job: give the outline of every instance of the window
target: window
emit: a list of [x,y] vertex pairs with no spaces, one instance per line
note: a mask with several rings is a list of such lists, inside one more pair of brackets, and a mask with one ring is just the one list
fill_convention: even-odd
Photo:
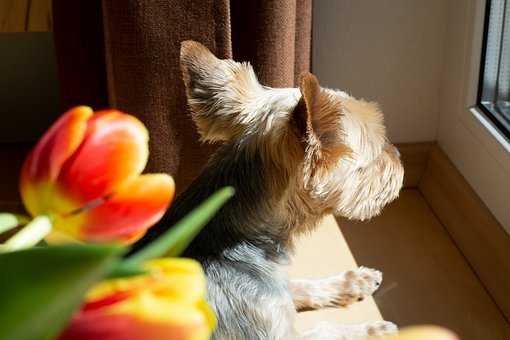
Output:
[[510,0],[487,0],[484,39],[482,55],[482,60],[478,101],[478,105],[482,110],[492,121],[501,132],[508,138],[510,138]]

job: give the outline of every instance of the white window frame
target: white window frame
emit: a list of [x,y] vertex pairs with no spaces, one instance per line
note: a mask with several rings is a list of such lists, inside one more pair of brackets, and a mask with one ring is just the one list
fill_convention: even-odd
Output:
[[[482,63],[482,55],[485,21],[486,17],[485,13],[487,5],[487,1],[483,0],[474,1],[475,6],[474,11],[473,25],[471,29],[472,45],[471,51],[467,50],[471,60],[468,62],[467,79],[466,97],[464,101],[465,105],[465,113],[462,118],[463,123],[479,138],[484,142],[484,145],[490,149],[498,159],[510,161],[510,140],[496,127],[492,121],[478,106],[478,95]],[[502,148],[507,152],[501,152],[500,148]]]
[[[452,52],[444,52],[451,54],[449,61],[445,58],[444,71],[445,75],[441,86],[440,113],[441,117],[438,138],[439,144],[504,228],[510,235],[510,210],[508,206],[508,198],[510,194],[510,141],[496,128],[492,122],[477,106],[486,4],[486,0],[464,0],[455,2],[457,6],[452,11],[457,20],[450,29],[447,44],[452,44],[454,38],[459,46]],[[460,70],[449,72],[449,68],[455,67],[454,63],[461,63]]]
[[[484,35],[484,31],[486,16],[487,5],[488,1],[475,1],[474,16],[472,31],[472,50],[470,51],[471,59],[469,70],[465,103],[467,108],[469,108],[469,114],[466,114],[463,120],[467,127],[473,132],[481,138],[490,149],[494,149],[490,140],[486,140],[487,138],[477,130],[481,129],[480,125],[489,132],[492,137],[500,144],[503,149],[510,153],[510,141],[499,129],[478,105],[479,86],[481,86],[481,80],[482,54]],[[492,151],[498,154],[497,158],[505,157],[496,150]]]

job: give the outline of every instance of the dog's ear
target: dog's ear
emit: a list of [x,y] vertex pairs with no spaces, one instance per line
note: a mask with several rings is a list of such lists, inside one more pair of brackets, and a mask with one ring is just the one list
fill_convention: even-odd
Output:
[[185,41],[181,43],[180,61],[188,102],[192,112],[192,116],[203,141],[227,141],[243,132],[243,124],[248,122],[243,111],[246,103],[261,87],[250,65],[246,63],[238,63],[231,60],[217,58],[203,45],[194,41]]
[[349,150],[344,143],[344,138],[342,126],[342,101],[340,97],[322,88],[314,75],[308,72],[300,74],[299,82],[299,86],[302,96],[298,104],[293,113],[294,119],[299,135],[306,145],[307,151],[314,153],[313,158],[322,162],[331,162],[336,160],[338,156]]
[[350,151],[349,147],[345,144],[342,126],[342,101],[340,97],[329,91],[322,88],[317,79],[313,74],[307,72],[300,75],[299,82],[300,91],[302,96],[298,104],[293,112],[293,117],[298,135],[304,146],[304,178],[305,186],[312,186],[323,181],[323,177],[328,175],[332,166],[343,156],[348,155]]

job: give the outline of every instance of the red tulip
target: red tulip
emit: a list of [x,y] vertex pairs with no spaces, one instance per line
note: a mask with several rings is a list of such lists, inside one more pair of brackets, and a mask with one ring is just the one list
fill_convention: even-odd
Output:
[[205,277],[200,264],[193,260],[187,259],[167,258],[150,261],[146,266],[151,274],[140,276],[108,280],[98,284],[89,293],[84,304],[79,312],[75,314],[67,328],[61,335],[58,340],[183,340],[208,340],[215,326],[215,317],[205,299],[206,287]]
[[46,132],[26,159],[22,170],[20,186],[22,199],[26,208],[32,216],[47,215],[53,220],[53,229],[47,240],[71,239],[96,242],[119,241],[125,243],[133,242],[142,236],[148,228],[159,220],[168,206],[174,193],[174,184],[172,178],[165,174],[141,174],[147,162],[148,156],[148,132],[142,123],[134,117],[115,110],[107,110],[94,113],[91,108],[82,106],[74,108],[67,112]]

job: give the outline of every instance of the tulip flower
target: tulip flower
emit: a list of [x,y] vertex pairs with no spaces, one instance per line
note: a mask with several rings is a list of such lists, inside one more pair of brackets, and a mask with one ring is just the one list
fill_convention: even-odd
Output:
[[82,308],[74,315],[67,328],[60,336],[58,340],[87,340],[91,339],[104,340],[196,340],[209,339],[215,326],[215,317],[205,300],[206,284],[205,277],[200,265],[195,260],[179,258],[154,259],[146,263],[145,267],[148,271],[147,275],[116,279],[111,279],[98,284],[90,291]]
[[34,217],[46,216],[51,223],[46,240],[51,241],[73,240],[92,242],[112,242],[131,243],[143,236],[147,229],[161,218],[168,206],[174,193],[174,184],[172,178],[165,174],[141,174],[148,160],[148,132],[144,125],[134,117],[115,110],[107,110],[94,113],[90,107],[81,106],[72,109],[60,117],[43,136],[26,159],[22,169],[20,185],[21,196],[27,211]]

